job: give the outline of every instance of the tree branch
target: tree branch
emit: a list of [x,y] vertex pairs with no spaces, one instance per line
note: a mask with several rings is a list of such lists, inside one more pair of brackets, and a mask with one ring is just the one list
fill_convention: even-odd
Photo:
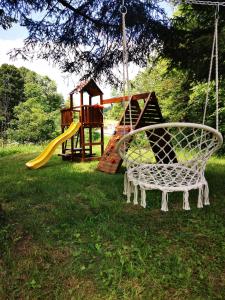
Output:
[[103,22],[99,22],[101,21],[95,19],[84,13],[83,13],[81,9],[77,9],[75,8],[69,3],[65,0],[57,0],[60,4],[69,9],[75,13],[78,14],[88,20],[93,23],[97,26],[117,26],[115,25]]

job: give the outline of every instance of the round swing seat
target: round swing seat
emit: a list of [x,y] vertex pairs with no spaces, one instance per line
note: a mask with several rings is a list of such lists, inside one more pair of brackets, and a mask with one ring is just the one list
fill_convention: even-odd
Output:
[[136,167],[128,169],[127,174],[128,179],[135,184],[139,184],[141,188],[151,190],[155,189],[171,191],[179,191],[194,189],[198,188],[202,185],[201,181],[202,179],[199,173],[190,168],[177,164],[170,164],[166,165],[156,164],[143,164],[143,165]]
[[124,183],[124,192],[127,196],[128,202],[130,202],[131,193],[134,192],[134,203],[138,205],[138,187],[141,191],[141,206],[146,207],[146,197],[145,190],[162,190],[162,204],[161,209],[168,212],[168,192],[183,191],[183,207],[186,211],[190,209],[188,198],[190,189],[199,189],[198,204],[199,208],[209,204],[208,189],[208,185],[204,175],[205,166],[208,159],[222,144],[223,140],[221,134],[216,130],[208,126],[190,123],[165,123],[145,127],[132,131],[121,139],[117,146],[117,150],[127,166]]

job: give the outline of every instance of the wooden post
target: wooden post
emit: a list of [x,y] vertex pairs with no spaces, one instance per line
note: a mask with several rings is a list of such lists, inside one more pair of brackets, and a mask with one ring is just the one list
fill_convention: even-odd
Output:
[[89,142],[90,156],[92,156],[92,152],[93,154],[92,149],[92,125],[90,125],[89,130]]
[[[62,145],[62,154],[65,154],[66,153],[65,146],[65,142],[63,142]],[[61,127],[61,132],[64,133],[64,126]]]
[[[71,160],[73,160],[74,156],[74,137],[71,137]],[[70,94],[70,110],[73,111],[73,94]]]
[[100,105],[103,105],[103,94],[101,94],[100,97]]
[[[81,108],[83,107],[83,92],[80,92],[80,104]],[[83,122],[82,109],[81,109],[81,122]]]
[[[64,122],[63,117],[63,110],[61,110],[61,133],[64,133],[64,127],[65,129],[64,124],[63,120]],[[65,154],[65,147],[63,142],[62,145],[62,154]]]
[[[104,115],[103,118],[103,122],[102,122],[103,124],[101,126],[101,156],[103,156],[104,150]],[[103,94],[101,94],[100,97],[100,105],[103,105]],[[103,113],[103,110],[102,111]]]
[[104,127],[103,123],[101,126],[101,157],[103,155],[104,151],[104,129],[103,125]]
[[[93,152],[92,151],[93,148],[92,147],[92,128],[93,116],[93,112],[90,106],[89,109],[89,121],[90,119],[89,126],[89,143],[90,155],[91,157]],[[92,104],[92,98],[90,94],[89,96],[89,106],[93,105]]]
[[73,94],[70,94],[70,108],[72,111],[73,107]]
[[74,158],[74,136],[72,136],[71,139],[71,160],[75,159]]
[[84,109],[83,104],[84,106],[83,101],[83,93],[81,90],[80,95],[80,103],[81,109],[80,107],[81,111],[80,113],[81,115],[81,132],[80,130],[81,134],[80,139],[82,151],[81,154],[81,160],[84,161],[85,157],[85,139],[84,122]]

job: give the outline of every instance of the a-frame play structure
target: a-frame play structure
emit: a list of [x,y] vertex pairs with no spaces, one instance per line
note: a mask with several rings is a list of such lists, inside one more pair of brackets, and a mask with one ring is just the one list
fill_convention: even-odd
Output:
[[[116,145],[119,140],[126,134],[131,131],[130,118],[130,114],[132,119],[133,129],[137,129],[146,126],[160,123],[164,122],[158,102],[156,96],[154,92],[150,93],[145,93],[132,96],[130,100],[130,104],[127,105],[121,118],[116,127],[115,131],[108,144],[99,162],[97,169],[107,173],[114,174],[119,171],[122,164],[122,160],[116,151]],[[103,104],[116,103],[129,100],[129,97],[118,97],[102,101]],[[159,153],[155,160],[163,159],[166,164],[167,158],[164,153],[161,154]],[[170,146],[168,144],[168,153],[170,153],[170,157],[173,157],[174,161],[176,161],[175,155]],[[163,146],[159,144],[161,143],[165,143],[165,141],[159,141],[158,147]],[[142,99],[142,105],[138,103]],[[150,137],[149,138],[150,145],[152,141]],[[169,140],[169,136],[165,139]],[[131,115],[130,112],[130,106],[131,108]]]

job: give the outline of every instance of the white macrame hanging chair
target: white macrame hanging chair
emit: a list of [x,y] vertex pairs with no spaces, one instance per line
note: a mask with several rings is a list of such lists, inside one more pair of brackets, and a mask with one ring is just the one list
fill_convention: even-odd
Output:
[[[119,154],[124,161],[127,170],[124,176],[124,193],[127,197],[127,203],[131,202],[131,197],[133,194],[133,203],[136,204],[140,203],[141,207],[146,207],[146,190],[158,190],[162,191],[162,196],[161,211],[168,211],[168,192],[183,191],[183,209],[190,210],[189,197],[189,190],[198,189],[198,194],[197,207],[201,208],[205,205],[209,205],[209,190],[205,174],[205,170],[206,164],[211,155],[221,147],[223,140],[221,133],[218,130],[218,12],[219,6],[218,4],[215,21],[215,29],[208,82],[208,88],[203,119],[203,124],[187,123],[165,123],[147,126],[133,131],[123,137],[117,144],[117,150]],[[211,78],[213,59],[215,55],[216,59],[216,97],[217,108],[216,129],[204,125],[206,116],[206,111],[208,103],[208,97]],[[126,8],[122,10],[123,19],[123,37],[124,59],[124,70],[127,70],[127,55],[125,35],[125,20]],[[141,197],[139,202],[139,192]]]

